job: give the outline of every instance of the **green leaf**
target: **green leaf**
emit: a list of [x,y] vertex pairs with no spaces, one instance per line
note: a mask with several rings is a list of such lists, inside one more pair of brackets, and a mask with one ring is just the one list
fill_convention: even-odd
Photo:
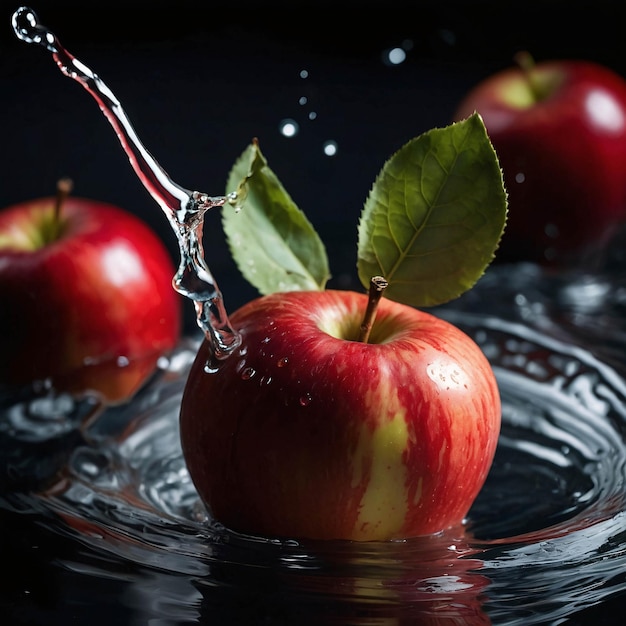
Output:
[[507,199],[500,166],[481,117],[474,114],[469,118],[442,129],[431,130],[408,142],[388,160],[377,177],[363,208],[358,228],[358,272],[360,281],[367,287],[373,275],[382,275],[390,282],[384,296],[417,307],[434,306],[456,298],[475,284],[493,259],[505,226],[507,214]]
[[268,165],[255,141],[244,151],[231,170],[227,189],[237,189],[239,195],[244,197],[241,210],[236,211],[225,205],[222,215],[223,226],[232,255],[243,276],[262,294],[300,290],[323,290],[330,276],[326,249],[309,221],[292,200]]

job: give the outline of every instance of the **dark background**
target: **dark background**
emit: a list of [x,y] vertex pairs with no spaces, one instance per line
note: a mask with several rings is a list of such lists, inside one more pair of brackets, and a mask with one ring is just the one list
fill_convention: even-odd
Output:
[[[602,63],[626,76],[626,55],[619,2],[451,2],[439,1],[331,2],[196,2],[189,0],[173,2],[79,2],[39,2],[29,4],[65,47],[98,74],[119,98],[141,139],[177,184],[220,196],[230,167],[252,138],[257,136],[266,158],[294,199],[322,235],[330,256],[334,287],[355,285],[356,224],[369,188],[384,161],[405,142],[423,131],[449,123],[457,102],[471,86],[494,71],[512,65],[515,52],[528,49],[537,61],[549,58],[584,58]],[[46,49],[20,42],[13,33],[9,19],[19,4],[3,0],[0,21],[0,135],[4,147],[0,183],[0,206],[53,193],[57,179],[67,175],[74,180],[74,193],[120,205],[149,221],[176,257],[176,242],[162,213],[135,177],[108,123],[86,91],[59,72]],[[256,294],[235,269],[224,244],[218,213],[206,218],[205,239],[207,261],[221,287],[229,312]],[[293,118],[301,125],[299,135],[288,140],[278,132],[283,118]],[[406,62],[392,67],[384,62],[384,52],[395,47],[406,49]],[[338,155],[326,158],[321,150],[326,139],[338,142]],[[185,306],[188,330],[194,330],[193,309]],[[310,73],[306,80],[299,76],[303,68]]]
[[[476,81],[511,64],[515,52],[527,49],[538,61],[550,58],[583,58],[604,64],[626,76],[626,44],[623,29],[622,2],[496,2],[396,1],[370,2],[320,1],[314,2],[135,2],[80,2],[34,0],[30,5],[66,48],[102,77],[120,100],[144,144],[179,185],[217,195],[223,193],[229,168],[253,137],[258,137],[266,158],[298,205],[305,211],[328,245],[334,286],[355,285],[356,225],[366,195],[383,162],[405,142],[427,129],[448,124],[458,101]],[[58,177],[73,177],[76,194],[118,204],[148,220],[176,257],[175,240],[163,215],[136,178],[112,130],[88,93],[57,70],[48,51],[19,42],[11,30],[10,16],[20,3],[0,2],[0,136],[2,143],[0,206],[53,193]],[[0,600],[8,608],[14,596],[25,602],[24,589],[61,585],[61,580],[39,580],[61,547],[22,528],[20,519],[0,524],[0,553],[17,574]],[[231,311],[256,293],[239,276],[227,252],[217,213],[207,218],[205,237],[206,257]],[[575,617],[568,624],[616,624],[620,600]],[[386,65],[383,52],[395,46],[406,49],[407,61],[397,66]],[[298,120],[300,133],[289,140],[278,132],[283,118]],[[326,139],[338,142],[337,156],[325,157],[321,148]],[[192,308],[185,304],[188,331],[195,329]],[[34,558],[32,548],[39,540],[41,560]],[[50,587],[50,603],[54,605],[55,587]],[[301,69],[310,72],[307,80],[300,77]]]

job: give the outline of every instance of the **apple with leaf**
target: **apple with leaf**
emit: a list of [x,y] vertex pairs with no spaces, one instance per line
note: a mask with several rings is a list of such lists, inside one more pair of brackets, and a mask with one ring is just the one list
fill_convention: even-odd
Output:
[[[492,261],[506,222],[507,200],[500,165],[481,118],[477,113],[446,128],[431,130],[405,144],[385,163],[366,200],[358,228],[357,270],[366,293],[326,290],[330,272],[324,247],[309,221],[290,198],[253,141],[233,167],[227,187],[247,197],[244,210],[223,215],[225,231],[239,267],[262,295],[235,312],[231,320],[237,340],[225,353],[210,332],[200,347],[183,393],[180,418],[181,443],[192,481],[216,520],[236,531],[256,534],[321,539],[382,540],[431,534],[462,523],[486,478],[495,452],[502,417],[497,382],[489,363],[477,344],[457,327],[420,309],[452,300],[472,287]],[[62,72],[82,83],[94,96],[115,130],[138,176],[173,221],[186,264],[191,241],[194,257],[202,257],[200,204],[215,206],[207,195],[189,192],[172,182],[139,142],[120,106],[98,76],[68,53],[26,6],[13,15],[14,32],[24,41],[48,47]],[[221,296],[201,263],[202,293],[185,290],[201,313],[221,308]]]
[[227,187],[247,195],[241,211],[223,212],[224,230],[238,267],[262,295],[233,313],[231,323],[241,335],[241,346],[225,359],[215,360],[210,341],[203,342],[189,375],[181,405],[180,428],[183,451],[192,480],[214,519],[235,531],[259,535],[317,539],[388,540],[431,534],[462,523],[489,472],[497,444],[501,417],[500,395],[491,365],[474,341],[457,327],[420,309],[449,302],[473,286],[492,260],[506,222],[507,204],[501,169],[479,114],[442,129],[433,129],[408,142],[385,163],[366,200],[358,227],[358,274],[366,293],[325,289],[330,276],[326,251],[314,228],[284,189],[254,141],[232,168]]

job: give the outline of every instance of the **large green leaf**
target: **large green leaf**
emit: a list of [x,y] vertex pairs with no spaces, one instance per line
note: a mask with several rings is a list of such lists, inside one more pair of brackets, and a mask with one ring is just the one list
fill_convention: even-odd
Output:
[[227,189],[231,191],[235,188],[244,197],[241,210],[235,211],[227,205],[222,214],[223,226],[232,255],[243,276],[262,294],[300,290],[323,290],[330,275],[325,247],[309,221],[292,200],[268,165],[259,148],[257,142],[253,142],[238,159],[230,172]]
[[457,297],[473,286],[493,259],[506,222],[507,202],[501,170],[481,117],[476,113],[467,119],[442,129],[431,130],[408,142],[388,160],[379,174],[366,201],[359,223],[357,267],[360,281],[367,287],[373,275],[383,275],[389,282],[385,297],[418,307],[438,305]]

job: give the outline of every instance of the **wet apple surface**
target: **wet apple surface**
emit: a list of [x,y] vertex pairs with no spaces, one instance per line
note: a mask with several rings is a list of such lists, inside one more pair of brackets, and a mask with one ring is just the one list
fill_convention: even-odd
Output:
[[270,295],[247,304],[230,318],[243,339],[239,348],[231,357],[211,367],[211,345],[204,343],[190,372],[181,407],[181,440],[191,477],[213,515],[227,527],[253,535],[325,539],[379,540],[400,539],[430,534],[461,524],[489,472],[500,429],[500,396],[490,364],[476,344],[453,325],[424,312],[382,299],[368,344],[357,340],[360,322],[367,303],[367,294],[329,290]]

